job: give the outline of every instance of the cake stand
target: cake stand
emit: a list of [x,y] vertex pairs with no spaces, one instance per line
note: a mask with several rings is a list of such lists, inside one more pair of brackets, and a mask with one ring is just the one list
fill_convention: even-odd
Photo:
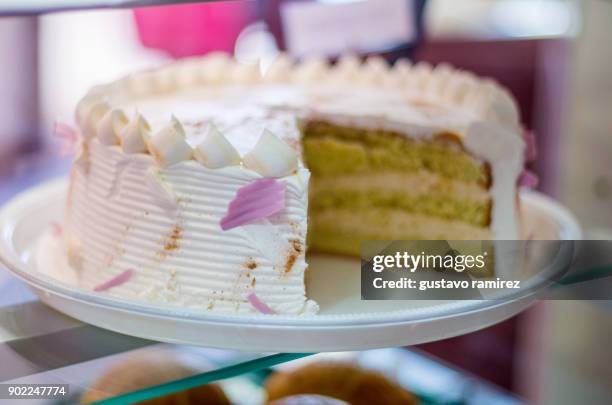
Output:
[[[44,303],[78,320],[120,333],[158,341],[246,351],[271,352],[310,352],[355,350],[412,345],[448,338],[481,329],[504,320],[522,311],[537,299],[533,294],[504,300],[440,301],[361,301],[360,296],[360,260],[327,256],[310,257],[312,276],[310,287],[313,296],[321,305],[321,314],[304,317],[273,315],[230,315],[195,311],[122,300],[78,288],[66,282],[69,278],[61,276],[67,270],[65,254],[61,244],[49,236],[50,222],[62,222],[67,182],[62,178],[33,188],[12,199],[0,212],[0,257],[10,271],[28,284]],[[522,192],[523,217],[527,225],[544,238],[581,239],[580,228],[571,214],[555,201],[535,192]]]

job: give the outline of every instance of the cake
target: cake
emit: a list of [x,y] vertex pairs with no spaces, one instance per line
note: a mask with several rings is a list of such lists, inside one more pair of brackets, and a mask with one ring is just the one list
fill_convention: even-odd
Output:
[[280,399],[302,394],[312,394],[321,395],[338,399],[353,405],[370,404],[376,403],[383,404],[401,404],[405,405],[418,403],[416,397],[397,383],[378,372],[365,369],[353,364],[336,362],[316,362],[288,371],[282,371],[274,374],[264,383],[269,403],[275,403]]
[[474,240],[518,238],[517,180],[523,168],[524,143],[517,107],[509,93],[494,82],[445,65],[412,64],[402,59],[391,66],[379,58],[343,57],[333,65],[317,58],[297,63],[282,54],[264,70],[260,65],[240,63],[221,53],[176,62],[158,69],[133,74],[114,82],[92,88],[76,107],[76,118],[82,140],[70,173],[65,236],[70,264],[78,271],[80,287],[117,297],[193,309],[236,313],[315,314],[319,306],[308,298],[305,283],[306,251],[358,256],[361,240],[420,239]]

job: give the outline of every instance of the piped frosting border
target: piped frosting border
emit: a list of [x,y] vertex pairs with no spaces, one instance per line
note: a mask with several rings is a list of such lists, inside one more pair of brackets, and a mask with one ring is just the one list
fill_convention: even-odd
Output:
[[[223,53],[213,53],[203,57],[186,59],[156,69],[133,74],[111,83],[94,87],[79,101],[76,111],[76,120],[86,140],[97,135],[103,144],[120,144],[126,153],[148,153],[158,157],[162,165],[193,159],[219,167],[238,164],[236,156],[218,132],[209,135],[205,147],[190,149],[181,135],[181,123],[174,117],[165,128],[152,135],[145,116],[137,115],[128,120],[124,112],[112,107],[115,99],[135,99],[177,91],[188,88],[224,85],[236,85],[245,86],[269,83],[306,85],[310,84],[387,89],[404,94],[406,99],[449,107],[467,112],[479,122],[494,124],[512,132],[522,133],[518,108],[509,92],[491,79],[477,77],[472,73],[454,68],[445,63],[435,66],[422,62],[414,64],[406,59],[400,59],[392,67],[380,57],[373,57],[363,60],[351,55],[340,58],[335,64],[316,58],[297,63],[282,53],[262,72],[258,64],[244,64]],[[272,162],[272,166],[288,165],[286,161]],[[212,152],[213,156],[205,156],[204,149]],[[293,156],[283,156],[283,159],[293,159]],[[247,161],[256,161],[247,157]]]

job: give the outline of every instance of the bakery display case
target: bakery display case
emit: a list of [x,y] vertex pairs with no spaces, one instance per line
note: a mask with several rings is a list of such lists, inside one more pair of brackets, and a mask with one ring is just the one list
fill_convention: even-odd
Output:
[[[76,404],[189,403],[234,404],[434,404],[605,403],[609,397],[610,278],[612,258],[605,244],[610,238],[609,118],[605,108],[612,94],[607,41],[612,5],[596,1],[549,0],[543,1],[357,0],[132,1],[0,1],[0,51],[7,56],[0,81],[0,258],[0,403]],[[363,283],[371,259],[363,240],[398,239],[587,240],[588,254],[568,253],[562,269],[537,284],[541,268],[519,273],[534,290],[511,297],[415,298],[395,291],[372,300]],[[508,277],[501,269],[503,245],[495,245],[496,265],[486,277]],[[542,293],[577,285],[577,291],[554,298]],[[580,275],[563,273],[571,266],[584,266]],[[380,254],[392,245],[374,245]]]
[[[4,317],[12,321],[14,328],[3,330],[15,334],[3,337],[2,357],[12,365],[2,370],[3,384],[69,384],[69,392],[63,399],[41,400],[35,403],[79,403],[84,400],[110,404],[123,404],[156,399],[162,403],[173,403],[170,395],[214,383],[219,384],[231,402],[205,402],[252,404],[263,403],[266,396],[265,386],[270,375],[279,370],[294,370],[310,364],[345,364],[364,370],[373,371],[400,384],[403,390],[418,398],[419,403],[432,404],[467,403],[501,403],[514,404],[525,403],[519,397],[486,381],[434,358],[422,351],[397,348],[355,352],[327,353],[250,353],[209,349],[195,346],[169,345],[118,334],[78,322],[52,311],[35,300],[4,307]],[[327,370],[322,378],[348,379],[353,370]],[[34,327],[36,319],[43,319],[45,324]],[[198,404],[197,393],[191,399]]]

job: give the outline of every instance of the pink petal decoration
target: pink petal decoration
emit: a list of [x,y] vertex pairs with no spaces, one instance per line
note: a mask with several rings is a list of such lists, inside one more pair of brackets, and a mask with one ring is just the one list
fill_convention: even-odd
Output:
[[532,162],[536,160],[537,154],[537,145],[534,133],[533,131],[525,131],[523,134],[523,138],[526,144],[525,155],[525,160],[528,162]]
[[524,169],[520,176],[518,181],[519,185],[524,187],[533,188],[537,187],[539,180],[538,176],[534,173],[526,169]]
[[248,300],[253,307],[261,313],[264,314],[276,314],[276,312],[261,301],[255,293],[250,293],[247,297]]
[[51,230],[52,234],[54,237],[58,237],[61,236],[62,232],[62,228],[61,225],[56,222],[51,222],[50,227],[51,225]]
[[257,180],[247,185],[242,187],[237,191],[236,195],[229,205],[227,214],[223,217],[220,223],[222,229],[226,230],[260,219],[268,217],[282,210],[285,206],[285,185],[273,179],[266,178]]
[[94,288],[94,291],[101,292],[115,287],[125,283],[131,279],[134,273],[134,269],[129,269],[116,276],[106,282],[99,285]]
[[56,120],[54,124],[53,133],[56,137],[63,139],[65,142],[60,152],[60,156],[66,156],[74,153],[75,147],[78,141],[79,136],[77,130],[68,124],[64,123],[60,121]]

